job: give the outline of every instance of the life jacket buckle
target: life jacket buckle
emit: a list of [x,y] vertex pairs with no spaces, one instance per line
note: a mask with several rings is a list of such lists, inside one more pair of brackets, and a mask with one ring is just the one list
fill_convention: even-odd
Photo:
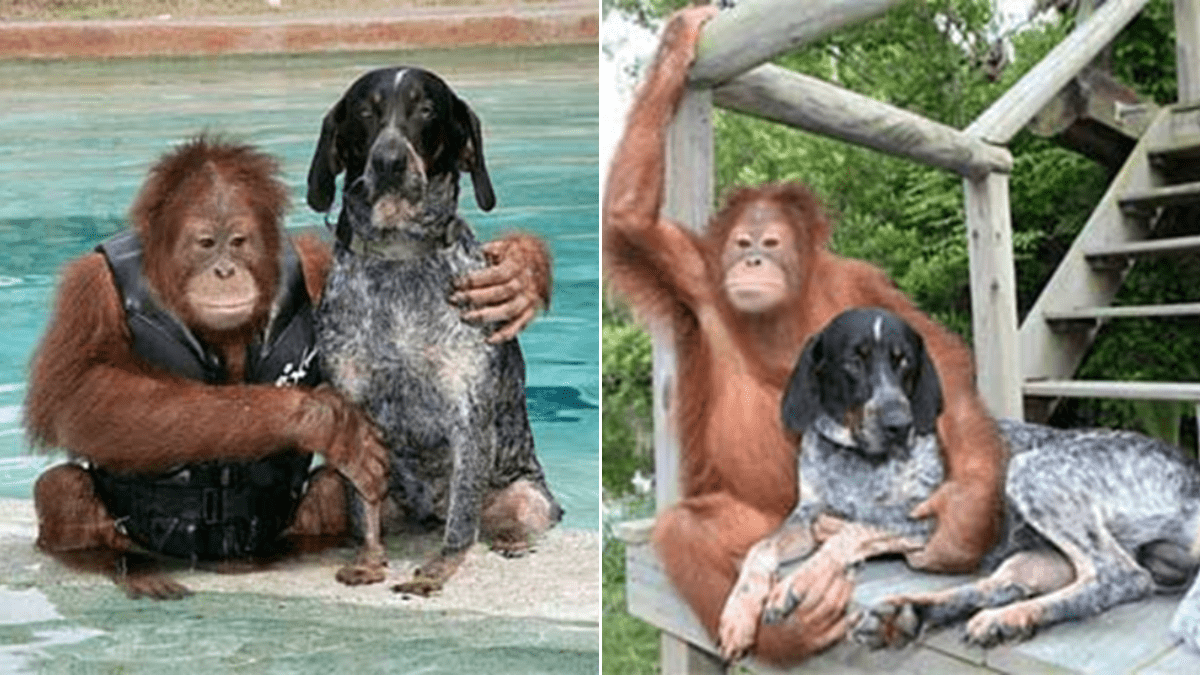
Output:
[[205,488],[203,492],[203,516],[206,524],[214,524],[219,522],[221,514],[220,503],[220,490],[213,488]]

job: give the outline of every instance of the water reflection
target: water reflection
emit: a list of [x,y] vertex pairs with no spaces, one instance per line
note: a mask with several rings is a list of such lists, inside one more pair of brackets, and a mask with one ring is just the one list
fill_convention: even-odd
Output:
[[476,673],[596,673],[596,627],[535,620],[498,619],[480,616],[435,616],[377,608],[340,605],[332,611],[328,604],[306,599],[285,599],[235,594],[201,594],[181,603],[130,601],[110,587],[51,586],[44,591],[0,588],[0,672],[76,673],[80,672],[289,673],[369,672]]

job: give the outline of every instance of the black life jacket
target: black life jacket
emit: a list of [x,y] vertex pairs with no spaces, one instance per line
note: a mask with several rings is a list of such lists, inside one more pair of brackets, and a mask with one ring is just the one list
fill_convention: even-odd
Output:
[[[290,522],[301,497],[311,463],[311,454],[288,450],[257,461],[206,462],[178,467],[162,474],[113,473],[97,466],[91,468],[96,490],[119,525],[137,543],[153,551],[182,558],[215,560],[273,553],[280,533]],[[204,345],[175,315],[157,303],[142,271],[142,246],[135,232],[126,230],[96,247],[105,256],[124,307],[134,351],[148,362],[180,376],[212,384],[224,383],[226,374],[220,357]],[[280,286],[266,331],[247,348],[245,383],[316,386],[319,382],[313,308],[305,286],[299,258],[287,237],[282,238]]]

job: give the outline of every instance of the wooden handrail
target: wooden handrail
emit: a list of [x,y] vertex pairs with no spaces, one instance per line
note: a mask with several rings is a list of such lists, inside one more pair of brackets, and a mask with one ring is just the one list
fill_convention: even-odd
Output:
[[965,129],[966,133],[996,144],[1005,145],[1023,127],[1128,24],[1149,0],[1109,0],[1059,44],[971,124]]
[[690,73],[690,82],[697,87],[711,87],[732,79],[780,54],[794,49],[845,26],[880,14],[899,0],[767,0],[739,3],[735,8],[722,12],[705,26],[697,50],[697,59]]

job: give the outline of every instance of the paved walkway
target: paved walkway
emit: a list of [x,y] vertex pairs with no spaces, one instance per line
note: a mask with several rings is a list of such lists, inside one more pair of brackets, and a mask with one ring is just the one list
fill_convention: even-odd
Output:
[[74,57],[93,58],[384,50],[441,47],[537,45],[598,43],[599,13],[595,0],[558,0],[554,2],[512,2],[455,7],[403,7],[384,13],[345,15],[328,14],[187,19],[166,18],[110,21],[0,22],[0,58],[51,59]]

